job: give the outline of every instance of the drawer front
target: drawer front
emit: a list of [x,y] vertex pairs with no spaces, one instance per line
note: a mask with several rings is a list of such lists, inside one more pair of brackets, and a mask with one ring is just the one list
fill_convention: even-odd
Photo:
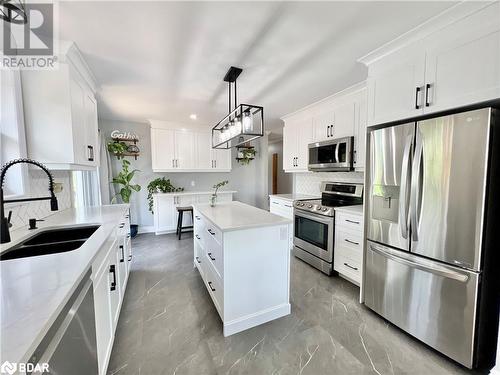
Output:
[[214,268],[214,270],[219,278],[223,280],[223,256],[222,245],[218,243],[215,239],[209,235],[206,241],[203,245],[205,249],[205,252],[207,260]]
[[210,237],[214,239],[220,244],[222,244],[222,232],[214,225],[211,222],[207,221],[206,222],[206,227],[205,225],[206,230],[205,230],[208,235],[207,237]]
[[205,262],[204,253],[204,251],[200,241],[195,239],[194,242],[194,263],[197,268],[202,276],[202,278],[204,274],[203,269],[203,262]]
[[204,274],[203,279],[208,291],[212,298],[222,319],[223,317],[223,283],[216,274],[215,270],[210,263],[206,263],[204,267]]
[[352,231],[348,231],[342,230],[337,227],[335,233],[335,240],[334,253],[338,253],[351,259],[359,262],[362,257],[362,237],[356,233]]
[[360,236],[362,236],[363,224],[363,219],[361,215],[357,215],[349,214],[342,212],[337,212],[335,219],[335,225],[343,228],[341,229],[345,229],[352,230],[358,232]]
[[273,204],[273,202],[271,202],[270,208],[270,212],[277,215],[287,218],[292,219],[293,217],[293,207],[289,206],[291,207],[284,206],[277,204]]
[[361,262],[357,262],[353,260],[336,253],[334,259],[334,270],[348,277],[359,284],[361,280]]

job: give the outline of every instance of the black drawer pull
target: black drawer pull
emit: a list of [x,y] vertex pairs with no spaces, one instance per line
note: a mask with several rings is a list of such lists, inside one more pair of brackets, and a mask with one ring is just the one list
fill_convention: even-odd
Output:
[[215,261],[215,258],[212,258],[212,253],[210,253],[212,252],[208,253],[209,258],[213,261]]
[[214,233],[211,229],[207,229],[207,230],[211,235],[215,235],[215,231]]
[[119,228],[123,228],[124,227],[124,223],[121,223],[119,227]]
[[201,261],[200,261],[198,256],[195,257],[195,258],[198,263],[201,263]]
[[195,216],[196,220],[200,220],[200,217],[199,216]]
[[345,267],[346,265],[347,267],[352,269],[356,271],[358,270],[358,268],[351,266],[347,263],[344,263]]
[[119,247],[121,250],[122,258],[121,256],[120,262],[124,262],[124,247],[125,246],[121,245]]
[[197,239],[201,239],[201,238],[197,233],[195,236]]
[[216,290],[214,287],[213,289],[212,282],[208,282],[209,288],[210,286],[211,291],[216,291]]
[[109,272],[113,274],[113,280],[110,287],[110,290],[113,291],[116,289],[116,270],[115,265],[110,265],[110,267]]
[[132,255],[129,255],[128,261],[130,262],[132,259]]
[[360,224],[360,222],[359,221],[355,221],[347,219],[345,219],[345,221],[351,223],[356,224]]
[[360,245],[358,244],[360,243],[352,241],[348,239],[345,239],[346,242],[356,245]]

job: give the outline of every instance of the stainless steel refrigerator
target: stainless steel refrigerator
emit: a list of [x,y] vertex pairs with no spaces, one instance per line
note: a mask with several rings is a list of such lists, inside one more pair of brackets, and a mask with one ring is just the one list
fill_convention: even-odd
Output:
[[497,275],[490,275],[499,264],[495,252],[494,229],[498,216],[498,187],[498,155],[500,151],[497,147],[498,131],[495,126],[495,110],[491,108],[475,110],[369,131],[368,197],[364,286],[364,299],[367,306],[394,324],[440,352],[469,368],[491,361],[495,353],[489,353],[491,345],[494,352],[498,320],[498,284],[495,279],[500,279],[500,267],[496,271]]

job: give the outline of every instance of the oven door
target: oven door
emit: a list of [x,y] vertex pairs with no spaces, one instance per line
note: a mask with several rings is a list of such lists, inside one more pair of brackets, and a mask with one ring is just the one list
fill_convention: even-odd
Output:
[[353,137],[347,137],[345,138],[313,143],[309,144],[308,148],[309,154],[309,162],[308,169],[312,171],[348,171],[352,169],[352,159]]
[[299,210],[294,210],[294,245],[322,259],[327,262],[332,263],[333,261],[333,254],[334,218],[317,215]]

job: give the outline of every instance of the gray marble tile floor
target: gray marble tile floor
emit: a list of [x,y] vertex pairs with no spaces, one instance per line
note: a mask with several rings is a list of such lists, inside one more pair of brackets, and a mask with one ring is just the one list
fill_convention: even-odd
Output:
[[221,321],[197,270],[193,268],[193,243],[191,233],[178,242],[175,235],[142,234],[133,240],[133,262],[108,369],[108,375],[186,375],[239,374],[256,375],[267,374],[271,375],[376,374],[416,374],[420,375],[473,374],[404,333],[358,302],[359,288],[339,277],[328,277],[292,256],[291,263],[291,292],[292,314],[288,316],[228,337],[223,338]]

